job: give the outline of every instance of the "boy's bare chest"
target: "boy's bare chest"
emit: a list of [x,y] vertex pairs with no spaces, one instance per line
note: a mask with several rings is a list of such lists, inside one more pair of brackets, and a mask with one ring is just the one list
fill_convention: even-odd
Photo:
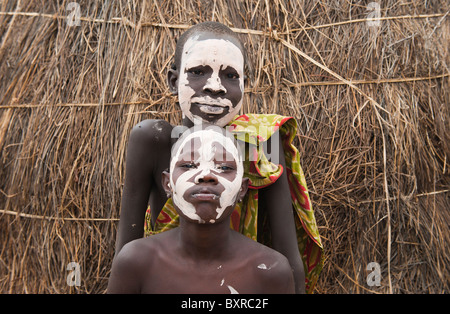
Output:
[[237,265],[221,263],[204,266],[187,265],[170,263],[171,265],[162,266],[157,270],[150,272],[142,291],[144,293],[177,293],[182,294],[186,293],[193,294],[226,294],[249,293],[259,293],[259,288],[257,284],[257,279],[254,272],[250,269]]

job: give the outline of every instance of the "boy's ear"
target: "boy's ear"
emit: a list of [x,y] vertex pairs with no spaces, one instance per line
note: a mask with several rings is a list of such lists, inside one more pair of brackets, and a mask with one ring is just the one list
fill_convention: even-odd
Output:
[[237,199],[239,200],[243,200],[248,190],[249,180],[249,178],[245,177],[243,177],[241,187],[239,191],[238,197]]
[[168,197],[172,194],[172,189],[170,183],[170,173],[166,170],[165,169],[162,173],[162,186],[166,193]]
[[178,75],[179,77],[178,71],[172,68],[170,68],[167,75],[167,81],[170,91],[175,95],[177,95],[178,91]]

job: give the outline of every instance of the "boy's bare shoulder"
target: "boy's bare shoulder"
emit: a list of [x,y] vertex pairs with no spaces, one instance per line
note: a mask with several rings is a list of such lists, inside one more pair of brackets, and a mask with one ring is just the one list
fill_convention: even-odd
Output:
[[254,273],[260,281],[264,290],[263,293],[281,293],[283,294],[295,292],[295,287],[292,269],[287,258],[277,251],[257,242],[247,238],[245,247],[247,252],[246,253],[249,258],[248,262],[250,266],[250,268],[254,270]]
[[262,286],[265,290],[264,293],[279,293],[286,294],[295,292],[295,286],[294,282],[293,271],[286,257],[278,252],[266,247],[267,249],[265,253],[260,260],[254,259],[254,265],[256,265],[256,272],[260,277],[262,282]]
[[171,232],[166,232],[148,237],[137,239],[132,241],[128,243],[124,246],[116,257],[122,261],[130,265],[131,264],[136,267],[142,266],[148,268],[149,263],[151,264],[153,259],[157,257],[159,251],[160,253],[164,246],[164,240]]
[[142,121],[135,125],[131,131],[130,137],[130,141],[135,141],[147,143],[170,142],[171,135],[174,128],[171,124],[164,120],[158,119],[148,119]]
[[128,243],[124,246],[122,248],[115,258],[114,258],[108,283],[107,292],[112,294],[121,293],[119,294],[128,293],[140,293],[142,273],[145,270],[144,265],[145,260],[148,264],[147,258],[149,257],[146,250],[142,250],[141,248],[146,245],[139,239]]
[[[114,259],[108,284],[108,293],[141,293],[141,289],[144,283],[143,280],[154,267],[151,267],[158,261],[159,253],[163,251],[162,246],[164,245],[160,238],[164,238],[164,236],[154,235],[152,237],[137,239],[130,242],[125,245]],[[165,232],[169,235],[170,231]]]
[[152,253],[155,249],[153,241],[147,241],[146,237],[141,239],[137,239],[130,242],[123,246],[123,247],[114,259],[112,267],[112,272],[114,275],[114,270],[118,275],[125,274],[131,276],[138,275],[141,271],[141,270],[145,269],[145,265],[151,264],[153,257]]

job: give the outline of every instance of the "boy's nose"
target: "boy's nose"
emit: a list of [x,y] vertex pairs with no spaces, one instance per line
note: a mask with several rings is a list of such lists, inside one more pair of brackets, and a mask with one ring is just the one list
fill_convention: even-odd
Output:
[[203,89],[205,92],[214,95],[225,94],[227,91],[225,87],[221,84],[221,82],[220,78],[216,75],[213,74],[213,76],[207,80],[207,81]]
[[194,180],[196,184],[203,183],[208,183],[217,184],[218,182],[218,180],[216,176],[209,171],[202,171]]

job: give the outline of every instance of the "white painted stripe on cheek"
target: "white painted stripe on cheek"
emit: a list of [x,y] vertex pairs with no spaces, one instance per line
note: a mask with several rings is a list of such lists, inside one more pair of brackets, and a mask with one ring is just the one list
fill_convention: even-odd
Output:
[[173,196],[173,200],[176,205],[181,212],[192,220],[196,220],[201,223],[205,222],[196,214],[196,208],[190,203],[185,200],[184,195],[187,190],[196,184],[188,181],[194,175],[195,175],[194,171],[187,171],[179,176],[177,180],[173,186],[175,186]]

